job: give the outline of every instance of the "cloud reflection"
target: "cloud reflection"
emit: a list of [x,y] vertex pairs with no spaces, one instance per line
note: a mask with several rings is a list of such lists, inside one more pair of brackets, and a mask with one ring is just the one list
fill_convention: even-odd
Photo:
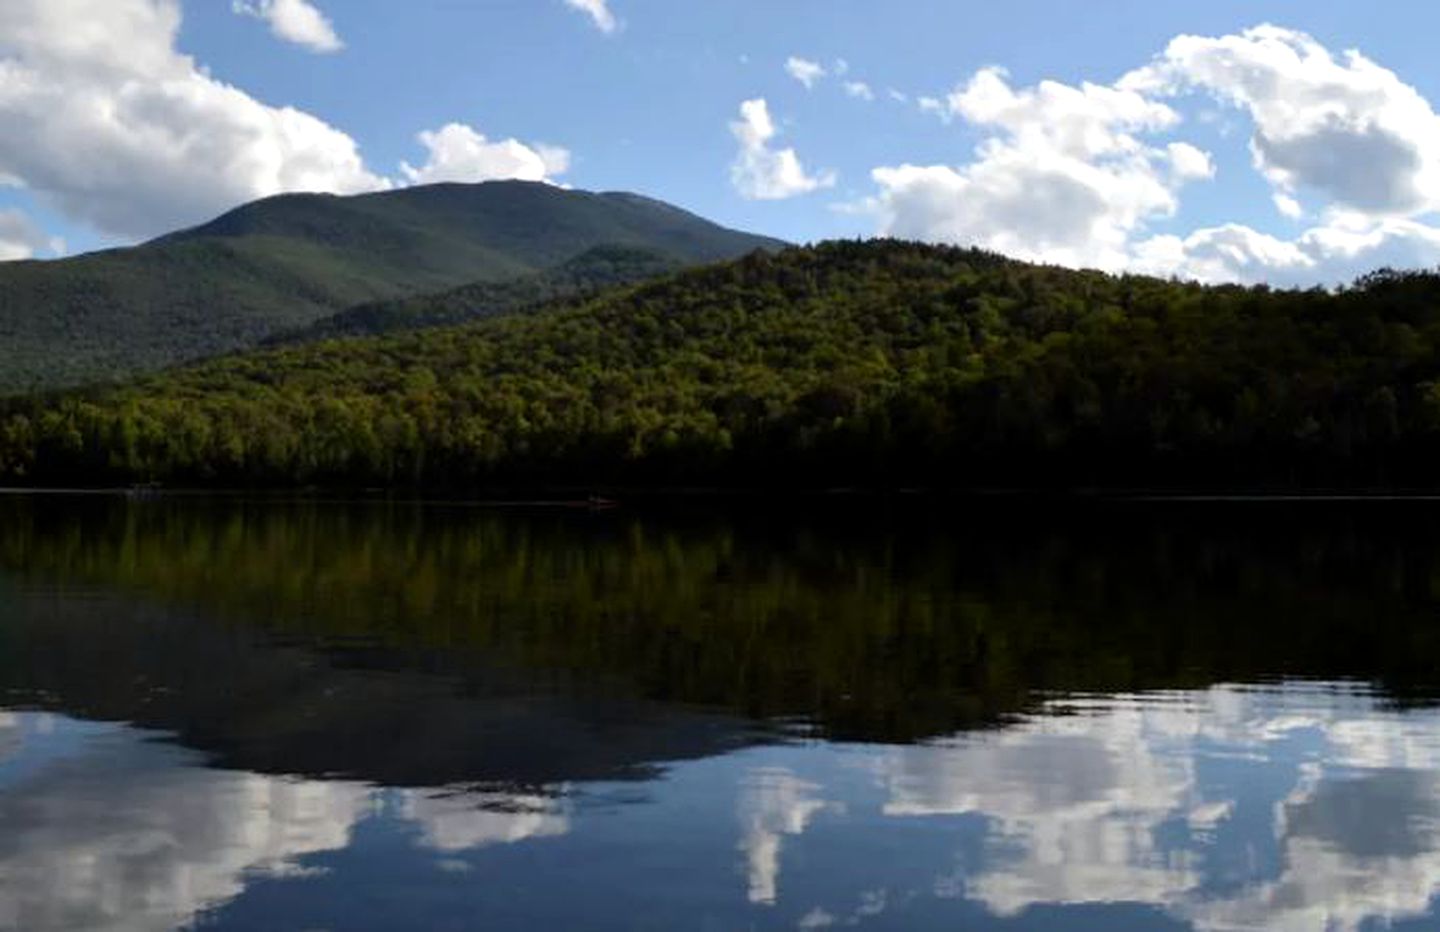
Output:
[[[305,857],[347,848],[356,825],[379,809],[382,792],[360,783],[295,780],[205,768],[199,755],[122,726],[85,724],[51,716],[9,715],[0,720],[0,767],[28,764],[20,778],[6,782],[0,803],[0,928],[38,932],[143,932],[185,927],[243,892],[254,879],[306,873]],[[569,823],[548,797],[506,796],[500,793],[438,795],[419,791],[401,791],[399,815],[419,826],[422,848],[448,853],[566,832]]]
[[74,753],[64,754],[0,796],[0,928],[29,930],[163,930],[187,924],[204,912],[242,892],[248,873],[282,873],[304,855],[344,847],[352,826],[367,807],[368,791],[356,785],[291,782],[247,774],[179,767],[189,753],[119,732],[104,734],[94,726],[77,726],[86,732]]
[[570,823],[564,796],[493,792],[436,794],[415,791],[406,793],[401,809],[404,818],[420,826],[424,847],[439,852],[455,853],[500,844],[510,844],[529,839],[560,836],[569,833]]
[[[943,884],[1001,916],[1015,916],[1035,906],[1119,902],[1158,906],[1201,929],[1356,929],[1370,920],[1390,921],[1426,915],[1440,887],[1440,713],[1385,709],[1376,696],[1362,690],[1302,686],[1279,689],[1217,688],[1200,693],[1058,702],[1004,732],[960,738],[945,745],[895,749],[878,766],[887,815],[906,818],[963,813],[985,816],[989,823],[983,863]],[[1245,804],[1261,814],[1258,837],[1274,847],[1275,871],[1238,887],[1223,872],[1224,853],[1257,845],[1257,834],[1236,823]],[[1252,795],[1236,791],[1278,773],[1287,789],[1268,805],[1259,789]]]
[[1164,754],[1161,749],[1175,738],[1143,709],[1118,709],[1104,716],[1043,717],[1000,735],[962,741],[954,746],[903,748],[893,753],[884,772],[890,795],[884,813],[897,816],[975,813],[988,817],[992,822],[985,867],[964,880],[967,896],[983,901],[998,915],[1012,916],[1037,903],[1164,902],[1199,883],[1189,859],[1168,854],[1157,847],[1154,828],[1176,813],[1186,812],[1195,805],[1193,763],[1184,756]]
[[764,768],[747,773],[742,783],[739,801],[739,815],[742,827],[740,847],[746,859],[748,878],[748,898],[751,903],[773,905],[777,902],[781,852],[784,837],[802,835],[817,814],[835,807],[819,797],[820,786],[801,780],[788,770]]
[[[1429,914],[1440,892],[1440,710],[1399,710],[1360,688],[1300,686],[1266,689],[1222,687],[1197,692],[1057,700],[1008,728],[912,747],[783,746],[675,766],[650,789],[655,806],[585,823],[587,785],[435,791],[376,789],[364,783],[289,780],[206,768],[200,755],[127,728],[21,714],[0,722],[0,929],[158,930],[191,924],[260,881],[325,871],[368,819],[399,820],[424,872],[519,871],[532,880],[545,865],[587,864],[602,841],[629,852],[639,865],[652,855],[634,840],[650,829],[685,838],[701,865],[717,853],[737,867],[697,879],[737,927],[783,921],[806,929],[909,921],[911,909],[963,909],[1035,925],[1065,926],[1067,907],[1124,903],[1159,910],[1198,929],[1357,929]],[[583,822],[588,830],[549,859],[466,858],[465,853],[541,841],[559,845]],[[718,809],[670,805],[714,797],[717,775],[737,794]],[[670,848],[658,870],[691,870]],[[611,907],[606,883],[585,908]]]

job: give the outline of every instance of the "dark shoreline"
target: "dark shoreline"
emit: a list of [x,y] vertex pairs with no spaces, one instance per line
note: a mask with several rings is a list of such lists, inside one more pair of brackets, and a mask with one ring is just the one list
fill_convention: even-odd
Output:
[[354,489],[341,487],[275,488],[106,486],[100,487],[15,487],[0,487],[0,498],[73,497],[184,500],[241,500],[262,502],[371,503],[441,505],[472,507],[604,510],[629,505],[725,503],[763,505],[809,505],[842,503],[848,505],[1018,503],[1024,504],[1227,503],[1413,503],[1440,502],[1440,490],[1340,489],[1231,490],[982,488],[978,489],[910,489],[884,490],[857,488],[811,489],[665,488],[592,488],[486,489],[470,494],[451,489]]

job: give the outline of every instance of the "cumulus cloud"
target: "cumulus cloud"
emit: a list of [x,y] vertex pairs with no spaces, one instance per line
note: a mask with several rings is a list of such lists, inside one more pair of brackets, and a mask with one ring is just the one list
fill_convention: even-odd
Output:
[[601,32],[608,34],[614,33],[619,27],[619,22],[617,18],[609,8],[607,0],[564,0],[567,6],[587,15]]
[[449,182],[468,183],[507,179],[534,181],[549,181],[569,168],[570,154],[566,149],[538,144],[529,145],[512,138],[493,142],[467,124],[451,123],[437,130],[421,132],[418,138],[430,155],[420,168],[402,162],[401,173],[410,184]]
[[318,53],[332,53],[342,50],[344,45],[327,16],[307,0],[234,0],[232,7],[237,14],[251,16],[267,22],[273,34],[282,40],[296,44]]
[[352,138],[314,116],[294,108],[270,106],[217,79],[175,48],[182,17],[179,0],[10,0],[0,5],[0,164],[0,175],[31,190],[72,218],[120,238],[144,237],[203,220],[240,202],[285,191],[363,192],[388,187],[390,182],[367,169]]
[[[1440,116],[1417,90],[1357,51],[1336,56],[1306,34],[1266,25],[1215,39],[1180,35],[1152,61],[1108,85],[1043,82],[1031,88],[1013,89],[1003,69],[985,68],[946,98],[918,97],[919,108],[989,133],[963,165],[882,165],[872,173],[880,192],[864,205],[877,214],[885,234],[984,246],[1028,259],[1221,281],[1261,281],[1279,284],[1335,284],[1383,265],[1432,266],[1440,262],[1440,228],[1428,221],[1440,208]],[[1182,126],[1173,101],[1198,94],[1220,107],[1248,116],[1253,126],[1250,150],[1253,166],[1270,183],[1275,210],[1292,221],[1307,216],[1300,197],[1320,204],[1315,225],[1291,240],[1236,224],[1155,236],[1150,227],[1177,214],[1182,187],[1217,176],[1211,154],[1173,136]]]
[[788,74],[797,81],[804,85],[807,90],[812,89],[816,83],[828,75],[827,69],[820,63],[799,57],[792,56],[786,61],[785,68]]
[[17,209],[0,209],[0,261],[9,261],[32,258],[41,253],[47,251],[53,254],[61,254],[66,250],[62,239],[48,236],[38,227],[26,213]]
[[836,180],[834,173],[825,171],[815,176],[807,172],[793,148],[777,149],[770,145],[779,134],[764,98],[744,101],[740,109],[740,119],[731,123],[731,131],[740,145],[740,151],[731,169],[732,184],[743,197],[756,200],[780,200],[833,186]]
[[1153,94],[1173,95],[1195,88],[1247,112],[1255,125],[1250,147],[1256,167],[1281,191],[1313,190],[1345,210],[1378,215],[1411,215],[1440,208],[1440,117],[1420,93],[1391,72],[1352,50],[1338,59],[1309,35],[1271,25],[1217,38],[1182,36],[1174,39],[1154,63],[1125,77],[1122,86]]
[[1265,25],[1234,35],[1215,38],[1180,36],[1153,63],[1122,78],[1122,86],[1165,98],[1198,91],[1248,114],[1253,124],[1250,148],[1253,165],[1272,184],[1275,208],[1287,219],[1301,219],[1306,215],[1297,195],[1309,193],[1324,204],[1318,223],[1293,240],[1282,240],[1238,224],[1199,230],[1185,237],[1162,237],[1140,245],[1141,268],[1208,280],[1247,280],[1284,284],[1337,283],[1382,266],[1427,267],[1440,264],[1440,230],[1425,218],[1440,209],[1440,116],[1417,90],[1355,50],[1338,57],[1305,33]]
[[886,235],[974,244],[1028,259],[1115,269],[1128,264],[1130,239],[1150,220],[1175,214],[1179,186],[1211,172],[1209,155],[1189,145],[1162,148],[1142,143],[1140,134],[1173,128],[1180,118],[1170,107],[1134,91],[1086,83],[1079,87],[1048,81],[1030,89],[1013,89],[1002,69],[983,69],[944,102],[945,113],[994,132],[977,150],[975,160],[963,167],[903,165],[877,168],[872,175],[882,192],[873,204]]
[[1292,239],[1282,239],[1236,223],[1198,230],[1184,237],[1170,235],[1154,237],[1136,244],[1134,267],[1137,271],[1213,282],[1234,281],[1263,282],[1279,286],[1345,283],[1380,267],[1403,268],[1427,268],[1440,265],[1440,228],[1407,219],[1371,220],[1353,215],[1334,217]]
[[[202,66],[175,48],[182,17],[178,0],[13,0],[0,7],[0,182],[26,188],[73,220],[120,239],[142,238],[200,222],[241,203],[282,192],[305,191],[351,194],[390,188],[395,182],[367,167],[350,135],[295,107],[273,107],[213,78]],[[469,126],[455,123],[419,135],[429,157],[419,167],[401,164],[402,183],[505,179],[550,180],[568,170],[567,150],[510,139],[491,141]],[[19,214],[0,214],[0,260],[64,251]],[[318,21],[296,13],[295,0],[245,1],[246,12],[266,17],[278,32],[324,38],[302,30]]]

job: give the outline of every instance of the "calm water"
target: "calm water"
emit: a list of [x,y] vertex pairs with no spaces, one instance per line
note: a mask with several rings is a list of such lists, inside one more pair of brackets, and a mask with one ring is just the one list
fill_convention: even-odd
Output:
[[21,930],[320,929],[1422,929],[1440,924],[1440,571],[1440,505],[1227,503],[923,509],[596,515],[421,506],[0,498],[0,928]]

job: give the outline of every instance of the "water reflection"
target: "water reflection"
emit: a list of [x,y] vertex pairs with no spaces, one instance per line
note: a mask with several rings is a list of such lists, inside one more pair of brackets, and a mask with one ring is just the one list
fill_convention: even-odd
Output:
[[[640,795],[623,796],[615,783],[588,783],[524,791],[497,788],[399,789],[212,769],[198,754],[126,726],[85,723],[41,712],[7,716],[0,780],[0,927],[15,929],[171,929],[196,921],[219,928],[300,927],[382,928],[419,899],[438,916],[547,915],[568,925],[594,918],[593,927],[913,928],[962,923],[967,927],[1072,928],[1088,919],[1108,928],[1360,929],[1368,923],[1434,919],[1440,876],[1440,713],[1395,709],[1367,690],[1311,684],[1118,697],[1057,702],[1004,729],[911,747],[797,744],[765,746],[674,766]],[[371,890],[377,865],[395,885]],[[356,894],[381,910],[358,909]],[[1078,766],[1071,784],[1063,760]]]
[[744,853],[748,871],[748,898],[751,903],[772,905],[776,903],[782,847],[785,837],[802,835],[816,815],[828,811],[843,813],[843,805],[825,802],[818,795],[822,789],[819,785],[803,781],[787,770],[761,768],[746,774],[741,783],[739,812],[742,829],[740,848]]
[[182,927],[237,896],[259,878],[302,880],[325,872],[305,865],[307,857],[350,847],[357,824],[382,817],[414,825],[417,849],[442,854],[565,834],[569,825],[558,798],[506,794],[377,789],[348,781],[305,781],[206,768],[200,755],[157,740],[159,736],[116,725],[88,724],[49,714],[7,715],[0,738],[11,752],[0,771],[0,926],[26,930],[172,929]]
[[571,828],[565,787],[559,787],[550,795],[538,795],[497,790],[478,792],[460,790],[444,793],[405,793],[398,810],[403,819],[414,823],[421,828],[421,846],[440,852],[458,852],[501,844],[509,844],[529,839],[565,835]]
[[293,783],[254,775],[204,770],[194,766],[194,754],[155,743],[142,734],[110,726],[83,724],[52,716],[11,717],[5,742],[14,752],[0,768],[0,925],[13,929],[171,929],[191,922],[201,913],[242,893],[248,873],[281,874],[306,854],[343,847],[367,800],[364,789],[349,784]]
[[[968,839],[947,852],[956,869],[879,887],[865,895],[873,913],[884,903],[906,902],[912,920],[943,915],[919,899],[983,906],[973,925],[1067,926],[1077,915],[1055,907],[1155,907],[1149,918],[1111,913],[1116,927],[1162,927],[1168,920],[1199,929],[1358,929],[1371,922],[1434,919],[1440,877],[1440,715],[1430,711],[1397,711],[1371,692],[1350,687],[1292,685],[1265,689],[1218,687],[1203,692],[1058,701],[1004,730],[927,745],[868,752],[868,767],[881,791],[877,809],[893,824],[866,823],[873,832],[896,833],[898,822],[913,822],[921,833]],[[865,915],[840,903],[819,904],[806,914],[811,928]],[[837,789],[812,776],[811,793],[835,799]],[[850,811],[864,807],[851,793]],[[893,852],[882,837],[875,846]]]
[[1332,512],[1281,525],[1132,512],[1099,525],[1084,513],[1023,525],[969,515],[970,543],[942,521],[883,518],[861,527],[737,518],[667,521],[317,506],[0,503],[0,803],[0,929],[631,928],[1356,929],[1440,920],[1440,711],[1431,703],[1440,530]]

